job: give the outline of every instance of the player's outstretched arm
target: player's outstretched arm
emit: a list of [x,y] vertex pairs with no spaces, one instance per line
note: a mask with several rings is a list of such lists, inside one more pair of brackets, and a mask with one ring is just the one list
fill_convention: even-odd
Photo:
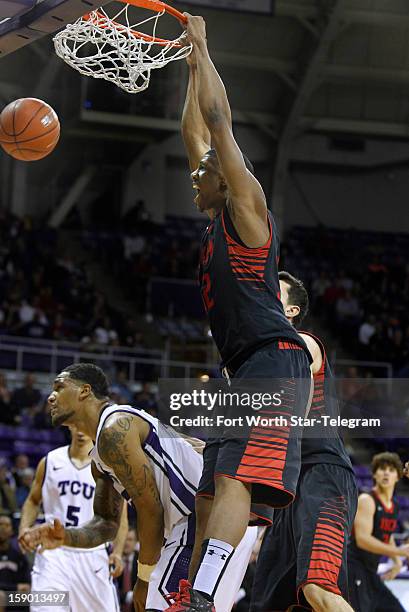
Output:
[[24,531],[19,538],[19,544],[24,552],[34,551],[40,545],[40,550],[57,548],[64,545],[72,547],[85,548],[91,548],[113,540],[118,530],[122,510],[123,500],[113,487],[111,481],[92,466],[93,475],[96,482],[94,501],[94,515],[92,519],[79,528],[65,528],[59,520],[55,519],[53,523],[41,525]]
[[147,458],[142,448],[141,439],[140,419],[127,413],[119,413],[111,416],[102,430],[99,438],[98,449],[100,457],[113,471],[130,496],[136,509],[140,549],[138,559],[138,578],[134,591],[134,605],[137,612],[144,611],[150,575],[159,559],[164,537],[164,512],[154,476]]
[[197,69],[196,56],[194,51],[187,57],[187,61],[189,68],[189,78],[187,92],[182,117],[181,127],[183,140],[189,161],[189,165],[192,172],[197,169],[200,161],[205,154],[211,147],[210,142],[211,142],[210,133],[205,123],[201,113],[198,100],[197,89],[198,85],[197,80]]
[[65,532],[64,527],[58,519],[54,519],[53,523],[49,523],[34,527],[30,529],[25,529],[23,533],[19,536],[19,546],[23,552],[35,552],[39,546],[39,553],[46,549],[55,549],[65,544]]
[[23,505],[19,527],[19,537],[34,524],[40,511],[40,506],[42,499],[42,486],[45,474],[46,464],[46,459],[44,456],[40,461],[37,467],[34,480],[29,493]]
[[117,534],[120,522],[124,500],[121,496],[114,488],[111,480],[99,471],[93,463],[91,464],[92,474],[96,483],[93,506],[94,511],[94,515],[92,519],[79,528],[69,528],[65,529],[64,545],[82,548],[92,548],[104,543],[113,541]]
[[354,526],[355,539],[359,548],[375,554],[387,556],[393,558],[397,556],[404,556],[409,558],[409,545],[398,547],[393,543],[383,543],[372,535],[373,527],[373,521],[375,513],[375,503],[373,499],[370,495],[364,493],[359,496],[357,512],[355,517]]
[[231,113],[229,102],[224,85],[210,57],[207,46],[205,22],[202,17],[197,17],[184,13],[188,17],[187,28],[187,34],[189,41],[193,44],[197,65],[197,92],[200,109],[203,118],[210,133],[212,145],[216,150],[220,167],[228,188],[229,196],[229,210],[232,215],[235,226],[243,241],[250,247],[260,247],[268,241],[269,233],[265,195],[260,185],[254,176],[247,170],[242,153],[233,135]]

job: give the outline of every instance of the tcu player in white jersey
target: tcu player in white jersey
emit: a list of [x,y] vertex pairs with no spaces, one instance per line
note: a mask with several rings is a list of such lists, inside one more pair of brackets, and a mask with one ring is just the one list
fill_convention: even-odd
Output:
[[[57,519],[65,526],[79,526],[89,521],[93,516],[95,481],[92,475],[90,453],[93,446],[92,440],[73,426],[69,426],[72,438],[71,444],[51,450],[38,464],[34,481],[29,494],[23,506],[19,530],[19,536],[23,535],[36,521],[42,505],[46,521]],[[57,550],[49,550],[36,554],[32,574],[32,591],[69,591],[70,601],[70,611],[75,612],[85,612],[96,609],[106,612],[116,612],[119,608],[116,593],[110,573],[115,576],[120,574],[122,567],[121,557],[128,526],[126,512],[124,512],[112,554],[108,557],[108,545],[103,543],[91,549],[87,548],[82,549],[65,546]],[[31,612],[45,612],[46,608],[39,606],[31,606]],[[66,611],[65,606],[59,609]]]
[[[168,594],[177,591],[180,579],[187,578],[195,531],[194,518],[195,496],[202,470],[202,458],[188,442],[149,414],[127,405],[111,405],[108,398],[108,384],[103,370],[92,364],[75,364],[64,369],[55,379],[53,390],[49,397],[53,425],[74,425],[96,442],[91,454],[95,466],[96,489],[94,505],[94,517],[82,527],[64,527],[60,521],[33,528],[20,537],[21,547],[31,551],[39,544],[46,550],[64,545],[85,548],[97,545],[114,537],[117,530],[123,498],[132,501],[137,513],[137,528],[139,536],[138,578],[134,590],[134,604],[137,612],[147,611],[154,612],[166,610]],[[256,529],[250,527],[231,560],[216,593],[217,612],[229,612],[240,587],[256,537]]]

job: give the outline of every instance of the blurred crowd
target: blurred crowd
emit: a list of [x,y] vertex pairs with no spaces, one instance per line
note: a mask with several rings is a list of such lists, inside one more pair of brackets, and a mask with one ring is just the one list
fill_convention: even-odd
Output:
[[409,237],[353,230],[336,230],[325,228],[296,228],[289,233],[283,254],[282,266],[306,280],[310,291],[313,315],[321,319],[334,333],[341,343],[360,360],[388,362],[392,364],[395,376],[405,376],[409,369],[409,313],[406,305],[409,298],[409,265],[406,260],[409,247]]
[[[360,360],[391,362],[396,376],[405,376],[409,371],[409,314],[405,305],[409,297],[409,264],[405,261],[409,246],[409,237],[379,233],[303,227],[291,229],[282,247],[281,267],[303,278],[309,288],[313,314],[332,330],[337,339]],[[0,334],[24,336],[34,339],[67,340],[81,342],[84,350],[91,352],[103,352],[106,347],[126,346],[139,349],[146,348],[145,329],[131,316],[125,316],[110,307],[102,291],[96,289],[87,272],[87,261],[67,255],[59,243],[63,239],[54,230],[34,227],[30,218],[20,219],[0,209]],[[157,321],[156,330],[160,335],[200,339],[203,330],[191,315],[204,316],[196,285],[183,282],[196,279],[200,235],[204,225],[203,220],[170,218],[161,226],[139,217],[138,223],[110,231],[82,232],[83,248],[94,261],[98,260],[122,288],[134,306],[134,313],[149,316],[152,322],[151,309]],[[177,324],[180,318],[187,330]],[[158,277],[168,280],[161,284]],[[156,284],[150,281],[156,276]]]
[[13,461],[9,462],[5,458],[0,456],[0,514],[6,514],[10,516],[15,516],[21,508],[30,490],[34,477],[34,470],[30,465],[30,459],[26,454],[20,453],[15,456]]
[[143,337],[134,320],[122,316],[109,306],[103,293],[95,288],[88,275],[86,262],[67,255],[58,243],[63,240],[56,231],[49,228],[37,228],[29,217],[21,219],[0,208],[0,334],[22,336],[38,340],[47,339],[70,341],[81,341],[88,351],[90,347],[102,349],[107,346],[143,346]]
[[183,279],[196,280],[201,234],[206,225],[202,219],[197,220],[171,217],[167,218],[165,224],[161,225],[140,219],[140,214],[136,222],[124,220],[118,231],[83,232],[83,245],[93,253],[97,260],[103,262],[106,269],[111,271],[121,284],[129,298],[133,300],[139,312],[145,312],[149,304],[149,282],[152,277],[163,277],[167,279]]
[[[31,373],[26,374],[22,385],[11,389],[5,374],[0,372],[0,423],[8,425],[37,429],[46,429],[51,428],[51,424],[47,402],[48,390],[44,394],[36,385],[36,377]],[[151,383],[147,382],[135,383],[131,386],[128,381],[126,372],[120,369],[110,387],[110,398],[114,403],[135,405],[154,416],[158,416],[158,406],[156,395],[153,391]],[[0,453],[1,451],[1,438],[0,440]]]

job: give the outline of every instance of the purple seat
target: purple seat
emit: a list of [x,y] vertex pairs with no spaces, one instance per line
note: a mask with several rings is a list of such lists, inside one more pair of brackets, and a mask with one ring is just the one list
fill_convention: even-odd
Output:
[[54,447],[60,444],[65,444],[66,440],[63,429],[53,429],[51,430],[46,430],[48,435],[47,439]]
[[409,510],[409,499],[408,497],[398,496],[397,498],[400,508]]
[[27,427],[16,427],[14,430],[14,435],[16,440],[32,440],[33,438],[33,430]]
[[14,428],[10,426],[1,424],[0,427],[0,439],[14,439],[15,435],[15,428]]
[[37,430],[36,433],[36,439],[39,439],[37,440],[47,442],[50,441],[53,437],[53,432],[50,430]]
[[14,453],[22,453],[30,455],[39,455],[39,444],[35,442],[32,442],[24,440],[16,440],[14,444]]
[[56,447],[57,445],[53,443],[42,443],[38,445],[38,450],[37,452],[42,454],[45,455]]
[[354,468],[355,473],[357,477],[366,477],[371,475],[371,471],[370,470],[367,466],[361,465],[355,465]]
[[29,436],[32,441],[40,441],[44,440],[43,430],[39,430],[31,429],[30,432],[30,436]]

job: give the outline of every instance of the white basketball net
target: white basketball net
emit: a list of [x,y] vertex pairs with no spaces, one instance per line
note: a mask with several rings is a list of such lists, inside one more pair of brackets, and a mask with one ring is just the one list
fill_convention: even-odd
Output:
[[[146,89],[149,85],[151,70],[161,68],[170,62],[187,57],[191,51],[191,45],[187,45],[183,34],[173,41],[151,40],[150,36],[156,38],[158,20],[165,12],[156,13],[141,21],[132,23],[130,18],[131,10],[126,3],[120,11],[110,18],[102,7],[77,20],[74,24],[70,24],[53,38],[57,55],[72,67],[84,75],[107,80],[129,93],[137,93]],[[148,23],[153,26],[151,35],[138,32],[140,26]]]

